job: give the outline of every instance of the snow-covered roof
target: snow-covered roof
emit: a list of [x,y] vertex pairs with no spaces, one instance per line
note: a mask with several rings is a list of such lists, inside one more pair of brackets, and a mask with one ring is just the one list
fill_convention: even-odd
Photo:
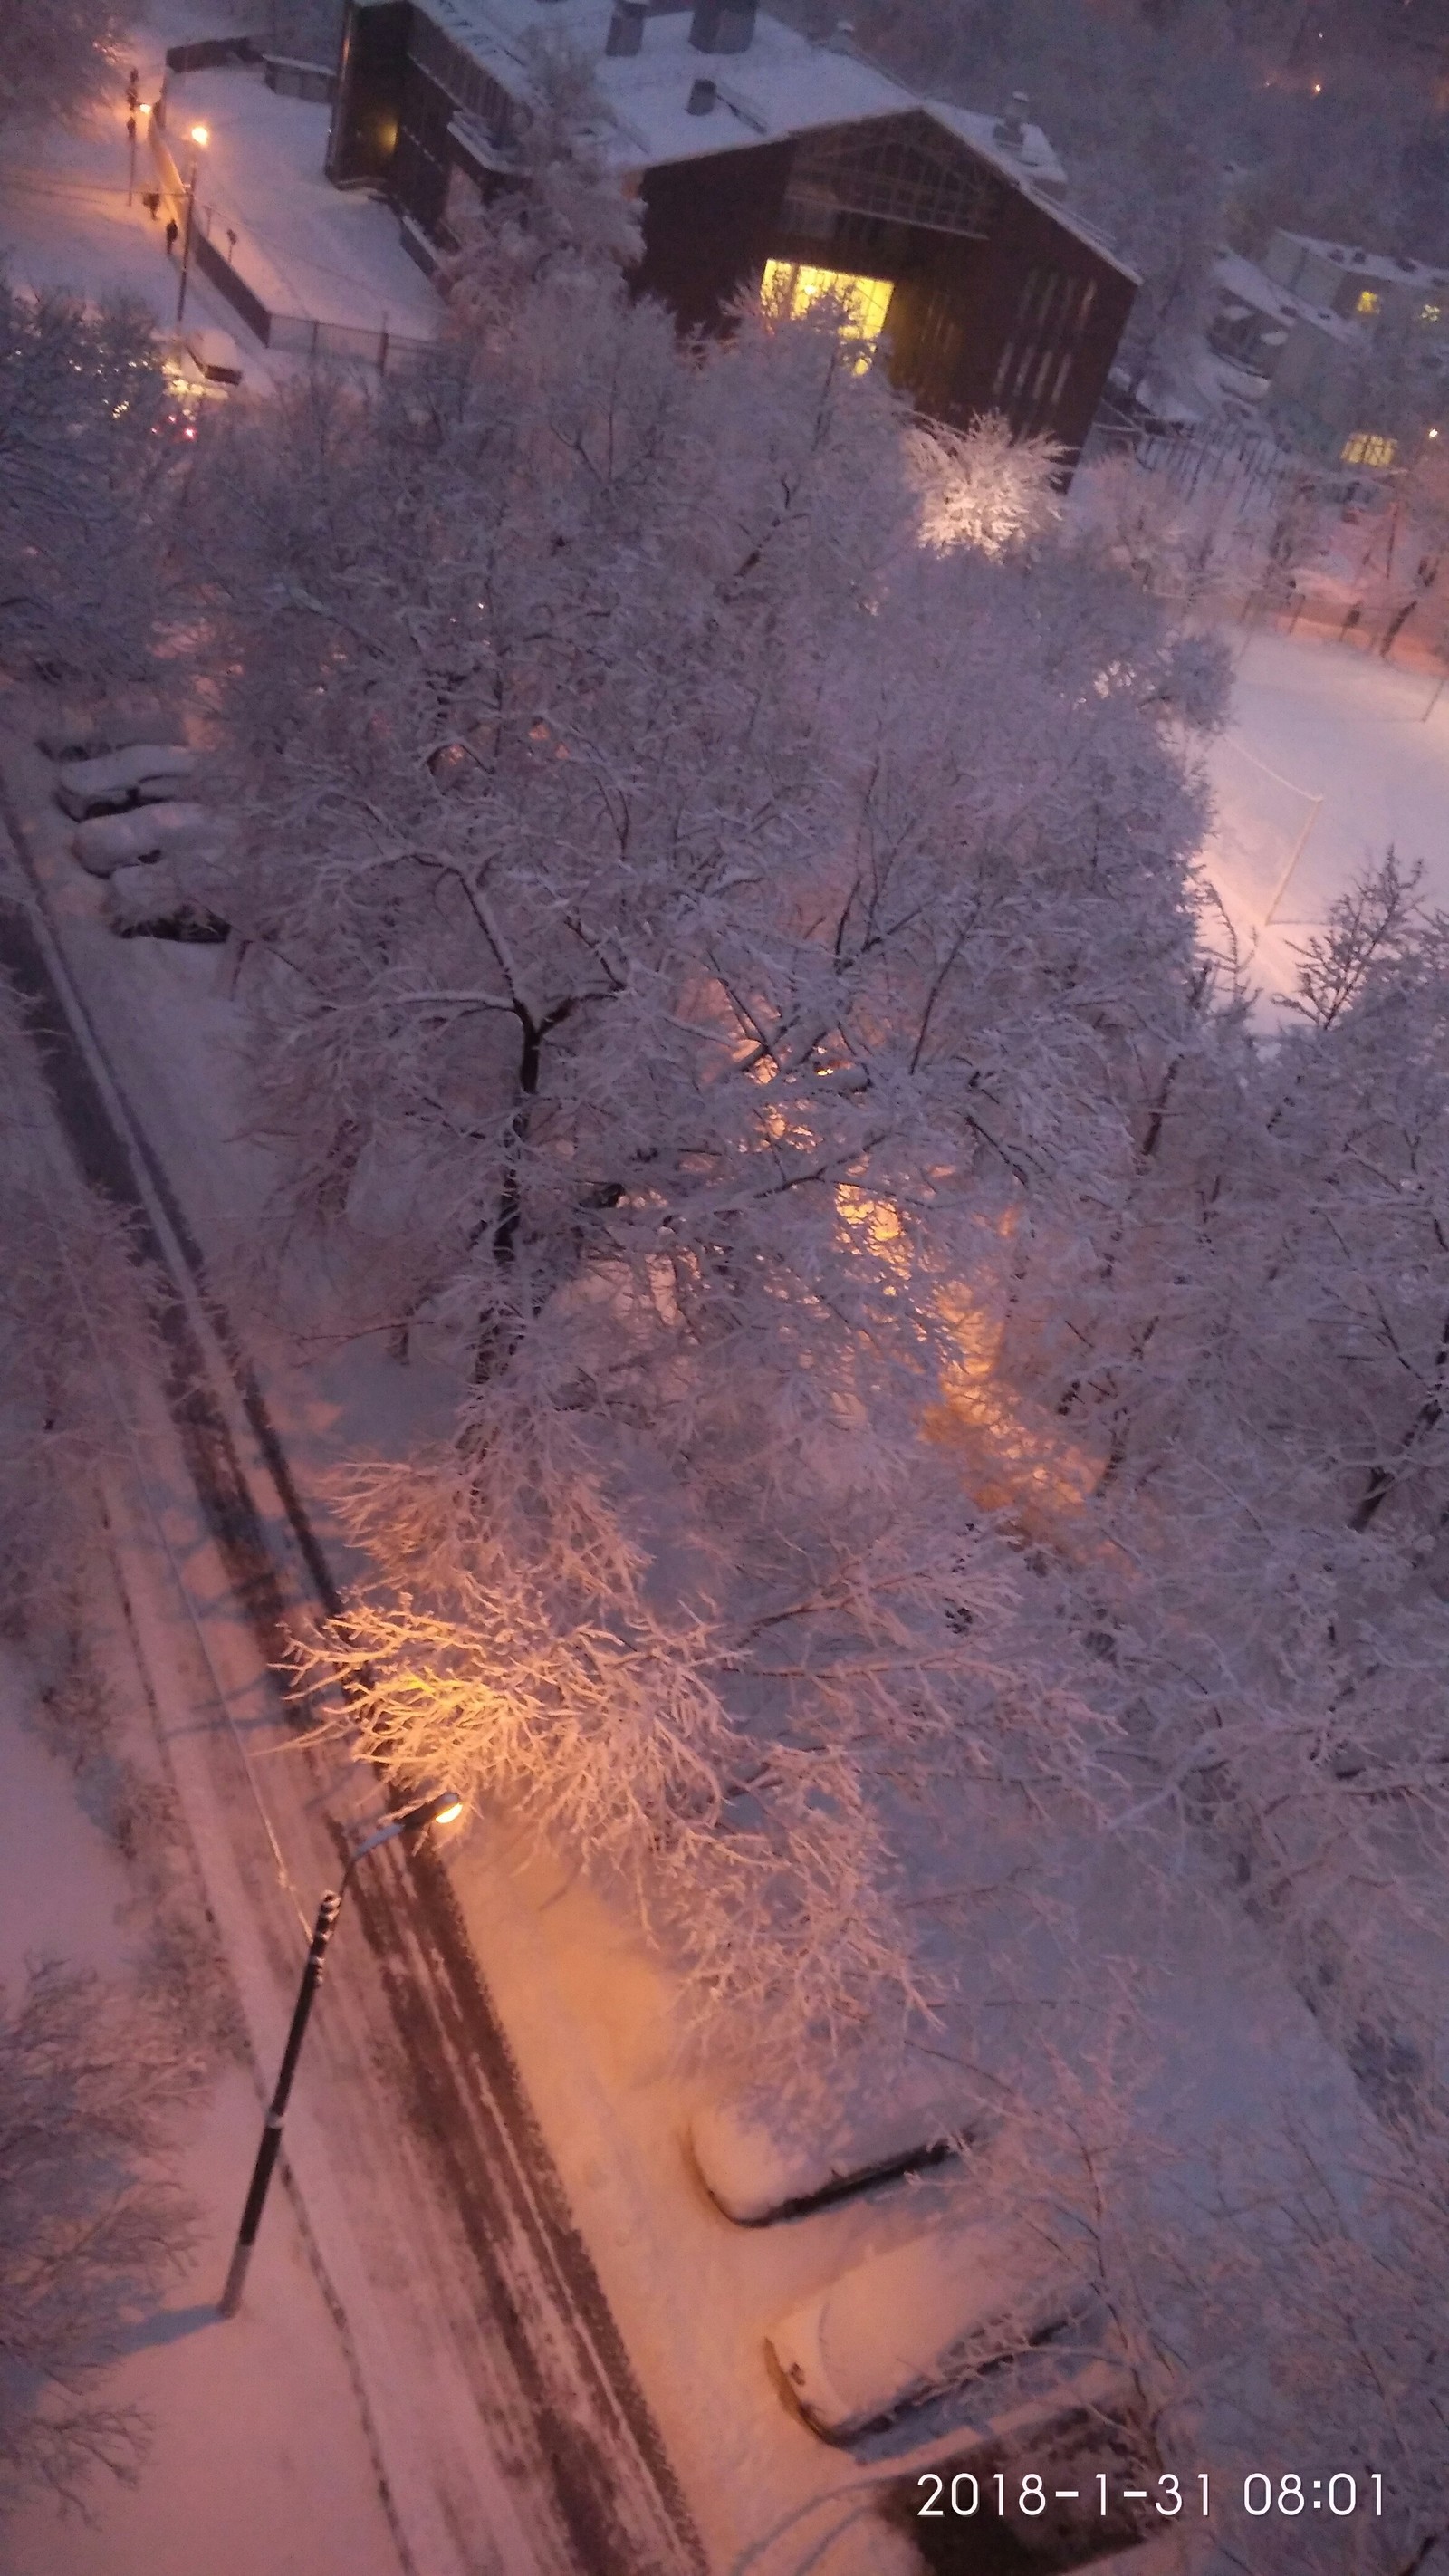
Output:
[[1406,288],[1413,286],[1449,287],[1449,273],[1415,260],[1367,251],[1357,246],[1340,244],[1285,231],[1281,238],[1328,261],[1348,274]]
[[[814,42],[760,8],[749,47],[738,54],[701,54],[689,42],[693,13],[688,5],[650,11],[638,54],[610,56],[605,51],[613,0],[498,0],[417,0],[423,14],[453,39],[513,97],[527,92],[532,47],[541,34],[560,38],[592,62],[598,90],[610,113],[610,127],[596,138],[607,159],[623,172],[715,156],[763,142],[788,140],[821,129],[922,111],[1093,249],[1123,267],[1099,232],[1059,203],[1067,182],[1061,165],[1040,127],[1025,123],[1017,144],[1005,140],[1007,122],[920,95],[857,53],[844,36]],[[717,104],[706,114],[689,113],[690,90],[701,77],[714,82]]]
[[931,117],[1017,185],[1022,183],[1049,196],[1067,188],[1066,172],[1041,127],[1028,123],[1023,124],[1019,144],[1006,141],[1006,120],[927,97],[922,103]]
[[1068,184],[1065,171],[1042,128],[1026,122],[1019,145],[1005,140],[1005,120],[929,97],[912,102],[989,164],[1023,194],[1046,210],[1062,227],[1106,259],[1135,285],[1141,284],[1141,275],[1128,265],[1097,226],[1063,202]]
[[[638,55],[611,57],[603,51],[612,13],[611,0],[553,0],[545,10],[535,0],[419,0],[424,11],[515,96],[524,91],[530,75],[530,41],[544,34],[564,40],[593,62],[598,89],[614,120],[613,131],[599,138],[610,159],[623,169],[712,156],[761,141],[784,139],[822,127],[899,114],[919,104],[908,89],[836,42],[814,44],[761,10],[752,43],[743,54],[703,56],[689,45],[692,13],[687,6],[648,16]],[[709,115],[690,115],[687,104],[693,82],[704,76],[716,82],[718,104]]]
[[1214,262],[1213,275],[1217,286],[1240,304],[1273,319],[1289,323],[1306,322],[1352,345],[1360,336],[1356,323],[1278,284],[1261,267],[1232,251],[1223,251]]

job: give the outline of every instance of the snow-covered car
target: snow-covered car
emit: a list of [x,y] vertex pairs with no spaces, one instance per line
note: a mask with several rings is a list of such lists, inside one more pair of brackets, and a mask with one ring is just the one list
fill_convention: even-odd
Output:
[[241,353],[233,336],[224,329],[205,326],[187,334],[184,356],[204,384],[229,387],[240,384],[243,376]]
[[767,2337],[767,2350],[796,2407],[813,2429],[827,2439],[842,2442],[941,2391],[1030,2351],[1082,2313],[1089,2301],[1081,2278],[1027,2235],[987,2221],[952,2230],[937,2228],[865,2259],[788,2315]]
[[124,749],[138,743],[158,744],[181,739],[158,696],[151,692],[139,690],[83,704],[63,704],[47,712],[36,734],[37,747],[54,762],[70,762]]
[[186,855],[212,849],[220,838],[216,812],[192,801],[147,803],[125,812],[96,816],[80,824],[72,840],[73,853],[90,874],[107,877],[118,867],[157,861],[164,855]]
[[105,893],[104,916],[108,927],[121,938],[149,937],[189,944],[221,944],[229,935],[229,924],[199,904],[178,885],[168,862],[164,859],[153,863],[116,868]]
[[134,744],[106,754],[61,765],[57,773],[56,795],[64,810],[78,819],[121,810],[136,802],[174,800],[197,767],[196,754],[186,746],[175,744]]
[[757,2226],[801,2213],[876,2182],[935,2164],[981,2135],[981,2109],[966,2086],[953,2096],[943,2091],[937,2075],[870,2053],[855,2061],[843,2057],[832,2070],[829,2094],[803,2093],[797,2102],[771,2087],[705,2105],[694,2113],[689,2144],[699,2176],[717,2206],[738,2224]]

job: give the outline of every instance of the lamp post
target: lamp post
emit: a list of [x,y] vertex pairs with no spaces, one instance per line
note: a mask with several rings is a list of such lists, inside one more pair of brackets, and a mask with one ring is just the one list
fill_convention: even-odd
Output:
[[400,1836],[414,1836],[433,1824],[451,1822],[462,1812],[462,1800],[447,1790],[402,1813],[359,1844],[348,1859],[338,1891],[325,1893],[320,1901],[308,1956],[304,1967],[276,2086],[267,2114],[238,2233],[219,2307],[221,2317],[232,2318],[237,2312],[271,2179],[280,2152],[285,2114],[315,1996],[322,1978],[327,1948],[355,1867],[363,1857]]
[[195,196],[201,150],[205,148],[209,140],[209,129],[202,124],[190,128],[190,138],[193,148],[186,198],[183,252],[179,284],[176,323],[178,333],[182,326],[187,288],[194,216]]
[[139,91],[139,70],[133,67],[128,78],[125,96],[128,113],[126,127],[128,146],[128,168],[127,207],[131,206],[134,194],[135,152],[138,115],[142,112]]

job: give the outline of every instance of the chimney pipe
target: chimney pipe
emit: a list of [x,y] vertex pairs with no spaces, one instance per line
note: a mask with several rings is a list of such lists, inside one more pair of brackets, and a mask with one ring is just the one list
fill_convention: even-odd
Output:
[[687,113],[694,116],[708,115],[714,110],[717,98],[717,89],[714,81],[707,78],[698,78],[693,81],[687,102]]
[[756,21],[756,0],[695,0],[689,41],[692,48],[703,53],[732,54],[746,52],[753,41]]
[[1018,91],[1012,94],[1007,115],[996,123],[993,130],[994,138],[1013,150],[1019,150],[1025,139],[1029,104],[1026,92]]
[[647,10],[647,0],[615,0],[605,46],[605,54],[610,57],[637,56],[642,48],[644,26]]

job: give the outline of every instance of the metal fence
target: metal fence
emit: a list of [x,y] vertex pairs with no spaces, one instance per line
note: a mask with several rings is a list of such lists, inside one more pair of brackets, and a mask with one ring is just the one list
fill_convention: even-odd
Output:
[[[200,275],[222,296],[262,346],[318,360],[352,362],[395,375],[419,364],[435,343],[413,335],[392,332],[387,326],[358,326],[325,321],[318,318],[274,313],[229,257],[221,255],[198,208],[193,224],[190,257]],[[185,225],[186,190],[170,148],[152,120],[151,147],[163,195],[178,224]]]

